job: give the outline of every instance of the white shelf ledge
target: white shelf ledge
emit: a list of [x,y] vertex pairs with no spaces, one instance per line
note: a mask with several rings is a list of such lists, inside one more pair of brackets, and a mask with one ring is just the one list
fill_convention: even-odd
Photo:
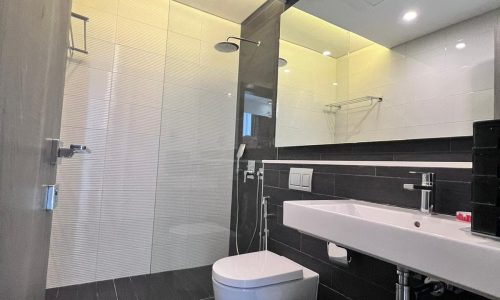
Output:
[[263,164],[289,164],[312,165],[330,165],[353,166],[367,166],[390,167],[403,167],[426,168],[441,168],[464,169],[472,169],[472,162],[435,162],[413,161],[337,161],[315,160],[263,160]]

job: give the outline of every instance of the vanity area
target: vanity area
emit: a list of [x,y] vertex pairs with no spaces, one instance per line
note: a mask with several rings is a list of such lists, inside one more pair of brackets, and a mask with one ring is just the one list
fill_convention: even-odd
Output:
[[[247,144],[250,159],[262,159],[264,172],[263,195],[268,197],[269,250],[292,260],[318,273],[320,278],[318,299],[362,300],[367,299],[464,299],[471,300],[500,299],[499,276],[500,243],[493,237],[471,234],[471,223],[455,220],[456,212],[473,212],[473,123],[498,118],[498,78],[494,75],[499,61],[495,54],[500,47],[496,32],[500,14],[499,7],[488,9],[486,3],[479,5],[484,12],[457,22],[445,23],[457,16],[453,11],[465,3],[455,3],[439,13],[435,3],[418,3],[421,7],[384,1],[354,1],[350,4],[322,0],[298,2],[283,13],[280,22],[279,60],[275,90],[266,90],[267,94],[250,84],[242,86],[243,117],[242,138],[237,142]],[[312,169],[312,180],[307,189],[290,189],[290,170],[294,168]],[[332,261],[332,244],[346,251],[346,262]],[[254,186],[251,181],[243,195],[252,200]],[[244,213],[244,217],[251,219],[251,213]],[[488,203],[493,210],[499,209]]]

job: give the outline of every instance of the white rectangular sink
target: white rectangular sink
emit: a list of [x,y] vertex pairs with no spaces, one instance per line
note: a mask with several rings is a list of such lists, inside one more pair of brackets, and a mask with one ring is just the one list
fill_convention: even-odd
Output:
[[300,231],[347,248],[352,249],[394,264],[444,281],[485,296],[500,299],[500,242],[491,239],[473,235],[470,230],[470,224],[457,221],[452,217],[437,215],[425,215],[416,210],[406,209],[354,200],[316,200],[312,201],[284,201],[284,225],[294,228]]

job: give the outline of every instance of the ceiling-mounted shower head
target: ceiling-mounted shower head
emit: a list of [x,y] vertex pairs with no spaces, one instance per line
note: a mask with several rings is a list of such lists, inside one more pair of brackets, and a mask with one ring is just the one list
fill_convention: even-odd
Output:
[[286,59],[280,57],[278,60],[278,67],[283,67],[287,65],[288,63]]
[[238,51],[239,49],[239,45],[235,43],[231,42],[229,42],[230,39],[234,39],[250,43],[257,45],[257,47],[261,45],[261,41],[254,41],[243,38],[233,37],[228,37],[225,42],[220,42],[215,45],[214,48],[218,51],[226,53]]

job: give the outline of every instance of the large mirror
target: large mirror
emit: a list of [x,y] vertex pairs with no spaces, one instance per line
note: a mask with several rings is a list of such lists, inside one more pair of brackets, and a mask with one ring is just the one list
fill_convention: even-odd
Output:
[[283,14],[281,20],[280,57],[278,84],[276,136],[276,146],[281,147],[443,137],[471,135],[473,121],[492,119],[494,115],[494,28],[497,21],[485,14],[393,47],[382,46],[362,36],[344,29],[293,6]]

